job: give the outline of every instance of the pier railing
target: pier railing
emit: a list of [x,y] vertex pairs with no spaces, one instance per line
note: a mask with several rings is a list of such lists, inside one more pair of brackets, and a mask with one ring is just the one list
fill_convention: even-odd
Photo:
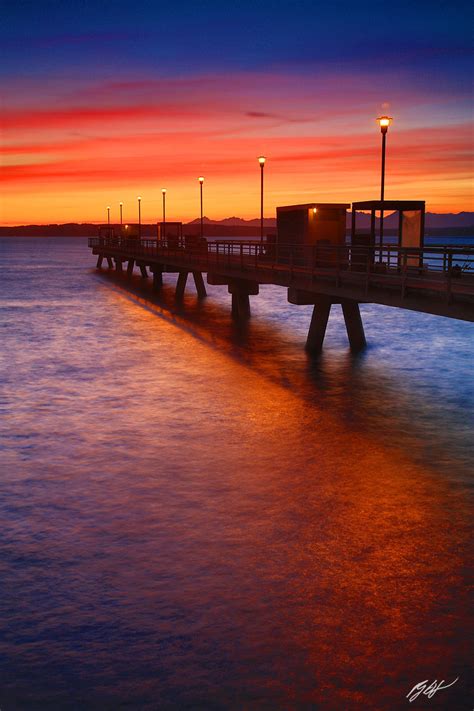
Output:
[[406,303],[407,294],[422,293],[440,298],[449,305],[453,300],[474,302],[474,246],[438,246],[418,248],[403,248],[393,245],[378,247],[351,245],[336,246],[321,244],[313,245],[279,244],[272,242],[225,240],[208,241],[197,238],[169,239],[160,241],[107,235],[89,239],[89,245],[96,254],[108,255],[120,261],[133,260],[139,265],[162,265],[165,271],[197,271],[263,283],[272,283],[313,291],[316,285],[327,292],[352,294],[350,298],[374,299],[376,289],[381,294],[396,293]]
[[191,264],[211,263],[213,267],[220,265],[230,269],[242,267],[296,269],[310,272],[315,269],[377,273],[409,273],[414,274],[441,273],[452,278],[459,278],[464,274],[474,274],[474,246],[436,246],[420,248],[403,248],[393,245],[378,247],[351,245],[336,246],[323,244],[311,245],[281,244],[269,242],[226,240],[210,241],[187,238],[161,241],[110,236],[89,238],[89,247],[96,248],[115,249],[135,257],[164,257],[183,260]]

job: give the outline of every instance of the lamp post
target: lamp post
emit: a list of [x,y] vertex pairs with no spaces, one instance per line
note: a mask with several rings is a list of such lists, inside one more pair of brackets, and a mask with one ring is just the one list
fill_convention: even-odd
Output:
[[384,201],[385,170],[386,134],[387,136],[388,128],[392,121],[392,117],[386,116],[381,116],[376,119],[378,122],[381,130],[382,138],[382,151],[381,174],[380,223],[380,245],[379,262],[383,261],[382,260],[383,232]]
[[107,209],[107,223],[109,227],[110,225],[110,206],[108,206]]
[[141,198],[140,196],[136,199],[138,199],[138,236],[140,240],[141,238]]
[[260,238],[263,243],[263,234],[264,230],[263,221],[263,216],[264,194],[264,167],[266,159],[264,156],[260,156],[258,159],[260,166],[261,179],[260,180]]
[[166,211],[166,192],[167,192],[165,188],[163,188],[162,191],[162,217],[163,229],[163,233],[161,236],[162,238],[165,237]]
[[203,237],[203,187],[204,177],[200,176],[198,179],[200,184],[200,232],[201,240]]
[[120,209],[120,222],[121,228],[123,223],[122,217],[123,219],[123,202],[121,202],[119,203]]

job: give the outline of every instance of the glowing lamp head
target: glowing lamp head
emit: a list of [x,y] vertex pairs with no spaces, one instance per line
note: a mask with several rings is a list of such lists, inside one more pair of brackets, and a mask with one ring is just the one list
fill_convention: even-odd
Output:
[[262,166],[264,165],[266,160],[265,156],[261,156],[257,158],[260,165],[260,166],[264,167]]
[[121,202],[118,204],[122,207],[123,206],[123,202]]
[[392,121],[392,117],[386,116],[381,116],[376,119],[378,122],[381,129],[382,133],[386,133]]
[[202,184],[204,182],[204,178],[205,177],[201,176],[199,178],[198,176],[198,181]]
[[316,214],[317,212],[317,208],[315,207],[313,207],[313,214]]
[[142,198],[140,197],[142,196],[138,196],[138,198],[137,198],[139,202],[140,202]]
[[167,191],[164,187],[162,190],[162,194],[165,195]]
[[107,210],[110,211],[110,206],[107,206]]

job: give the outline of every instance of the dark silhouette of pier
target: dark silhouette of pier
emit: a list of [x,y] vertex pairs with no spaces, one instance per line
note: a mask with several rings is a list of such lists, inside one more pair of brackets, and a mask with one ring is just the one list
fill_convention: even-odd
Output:
[[244,320],[250,317],[250,296],[258,296],[260,284],[275,284],[286,288],[288,301],[294,305],[314,305],[306,346],[308,351],[316,354],[321,350],[332,305],[341,304],[351,350],[360,351],[366,344],[359,303],[373,303],[474,322],[474,248],[449,246],[410,248],[387,244],[382,246],[317,244],[283,244],[279,242],[227,241],[210,242],[199,238],[174,237],[146,240],[117,235],[110,229],[101,229],[98,237],[89,239],[89,246],[97,257],[98,269],[106,262],[110,268],[131,276],[134,270],[139,269],[143,278],[151,276],[155,290],[162,289],[163,273],[177,274],[175,294],[177,301],[183,298],[189,278],[193,278],[198,298],[207,297],[204,273],[208,284],[226,286],[231,297],[232,318]]

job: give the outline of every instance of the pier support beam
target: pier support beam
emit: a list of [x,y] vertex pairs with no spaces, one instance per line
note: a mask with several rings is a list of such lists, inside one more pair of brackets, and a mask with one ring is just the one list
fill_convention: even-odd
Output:
[[295,289],[290,287],[288,291],[288,302],[298,305],[314,304],[313,312],[306,344],[306,350],[311,353],[316,354],[321,352],[332,304],[341,304],[344,319],[351,350],[360,352],[366,345],[366,341],[358,301],[344,298],[338,299],[326,295]]
[[366,340],[358,302],[350,299],[342,299],[341,304],[343,313],[348,337],[351,349],[354,351],[361,351],[366,345]]
[[153,289],[157,291],[161,289],[163,285],[163,281],[162,272],[160,269],[155,268],[153,272]]
[[147,269],[145,264],[140,264],[138,265],[139,267],[141,272],[141,276],[144,278],[147,278],[148,276]]
[[127,276],[129,276],[130,277],[132,275],[135,263],[135,261],[134,259],[130,259],[128,262],[127,269]]
[[326,330],[332,303],[330,298],[322,295],[315,295],[314,307],[306,343],[306,350],[312,354],[318,354],[321,352]]
[[258,282],[251,281],[240,279],[233,279],[229,281],[228,288],[229,293],[232,295],[232,318],[239,320],[244,320],[250,318],[251,313],[249,295],[258,295],[259,291],[259,286]]
[[245,293],[232,293],[232,317],[237,320],[244,320],[249,319],[251,315],[249,295]]
[[114,265],[111,257],[108,256],[106,257],[109,269],[114,269]]
[[185,289],[187,281],[188,273],[187,271],[180,271],[178,277],[175,294],[175,298],[178,300],[182,300],[184,296]]
[[99,254],[98,257],[96,267],[97,269],[101,269],[104,257],[102,257],[104,256]]
[[116,271],[120,273],[123,271],[122,268],[122,263],[121,259],[115,258],[115,265]]
[[192,272],[197,293],[199,298],[203,298],[207,296],[207,292],[205,286],[203,278],[202,273],[198,271],[194,271]]

